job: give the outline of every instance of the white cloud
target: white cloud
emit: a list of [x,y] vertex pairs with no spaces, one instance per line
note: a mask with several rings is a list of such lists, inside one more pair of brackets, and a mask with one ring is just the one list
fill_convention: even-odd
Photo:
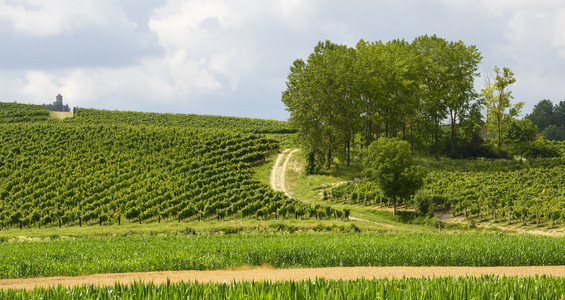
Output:
[[8,22],[8,27],[17,32],[28,35],[40,37],[44,37],[61,34],[70,34],[79,29],[89,26],[103,26],[109,29],[117,23],[121,26],[135,27],[135,24],[127,19],[122,11],[117,7],[113,5],[113,1],[105,0],[59,0],[55,1],[45,0],[22,0],[16,1],[0,0],[0,21]]

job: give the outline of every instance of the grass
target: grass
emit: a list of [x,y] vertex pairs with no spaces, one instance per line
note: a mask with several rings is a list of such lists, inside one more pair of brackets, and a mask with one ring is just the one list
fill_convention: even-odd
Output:
[[286,182],[289,189],[294,197],[299,200],[313,205],[318,204],[329,205],[337,209],[347,208],[351,210],[351,218],[357,221],[356,225],[366,231],[389,232],[434,232],[438,230],[435,222],[413,222],[416,217],[412,215],[408,219],[401,216],[394,217],[391,210],[385,208],[329,202],[322,199],[322,194],[325,189],[330,189],[342,183],[358,179],[361,175],[362,166],[359,160],[352,161],[351,166],[338,165],[330,170],[319,174],[309,175],[304,175],[303,168],[305,161],[301,151],[297,151],[291,158],[288,166]]

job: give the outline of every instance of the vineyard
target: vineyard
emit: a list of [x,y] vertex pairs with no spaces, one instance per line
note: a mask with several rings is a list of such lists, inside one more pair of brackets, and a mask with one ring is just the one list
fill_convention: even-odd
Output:
[[410,299],[562,299],[565,294],[565,279],[558,277],[529,277],[525,278],[511,277],[483,276],[478,278],[472,277],[455,278],[451,277],[443,278],[362,279],[345,281],[327,280],[323,279],[285,282],[250,282],[198,283],[186,282],[157,284],[137,282],[130,284],[117,284],[107,287],[86,285],[69,288],[62,287],[38,288],[31,290],[18,290],[0,291],[0,298],[11,299]]
[[154,113],[123,111],[112,111],[78,108],[74,118],[65,121],[72,123],[91,124],[120,125],[128,125],[137,126],[142,125],[187,127],[205,129],[221,129],[248,133],[263,134],[289,134],[297,132],[289,126],[288,122],[248,118],[186,114]]
[[[517,222],[540,225],[542,223],[552,226],[558,222],[562,224],[565,222],[565,158],[553,158],[522,161],[452,161],[426,162],[429,172],[421,195],[426,198],[437,208],[452,209],[454,214],[473,219],[512,223]],[[325,198],[335,201],[357,204],[386,206],[388,201],[375,184],[361,180],[345,184],[325,192]]]
[[[217,130],[204,130],[176,127],[109,125],[87,125],[51,122],[43,123],[0,124],[0,226],[28,226],[79,225],[97,223],[120,223],[123,217],[132,222],[171,220],[247,218],[307,218],[316,214],[320,207],[312,208],[288,197],[251,178],[251,166],[265,159],[265,155],[278,149],[276,141],[260,135],[253,135]],[[330,211],[333,216],[338,216],[340,212]]]
[[49,114],[44,105],[36,105],[13,103],[8,103],[0,102],[0,123],[11,123],[22,122],[39,121],[48,120]]

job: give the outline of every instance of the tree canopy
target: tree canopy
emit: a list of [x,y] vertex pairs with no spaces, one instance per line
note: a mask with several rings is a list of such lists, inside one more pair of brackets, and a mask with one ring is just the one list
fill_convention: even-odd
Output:
[[393,205],[393,215],[396,215],[396,205],[397,199],[402,200],[409,199],[422,186],[425,173],[422,167],[414,165],[408,142],[392,138],[381,138],[371,143],[365,154],[363,163],[364,169],[364,174],[367,179],[376,183],[382,191],[386,197],[392,199]]
[[362,40],[353,48],[327,41],[318,43],[306,61],[298,59],[291,66],[282,100],[290,114],[290,121],[298,130],[306,153],[312,153],[318,164],[330,167],[335,156],[349,163],[353,144],[357,135],[362,148],[380,137],[399,137],[409,142],[411,148],[436,154],[444,150],[446,136],[441,127],[441,121],[450,120],[449,140],[452,150],[460,139],[471,139],[471,133],[458,127],[472,116],[476,98],[473,88],[474,78],[477,74],[477,67],[482,57],[475,46],[467,46],[462,41],[450,42],[436,36],[426,36],[417,37],[412,43],[402,40],[369,42]]

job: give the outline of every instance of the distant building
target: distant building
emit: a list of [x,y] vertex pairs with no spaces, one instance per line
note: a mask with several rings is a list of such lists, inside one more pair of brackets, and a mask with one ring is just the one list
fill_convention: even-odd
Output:
[[63,105],[63,99],[62,95],[58,94],[56,97],[56,101],[51,104],[47,104],[45,105],[47,110],[49,111],[53,111],[70,112],[70,109],[68,105],[69,104]]

